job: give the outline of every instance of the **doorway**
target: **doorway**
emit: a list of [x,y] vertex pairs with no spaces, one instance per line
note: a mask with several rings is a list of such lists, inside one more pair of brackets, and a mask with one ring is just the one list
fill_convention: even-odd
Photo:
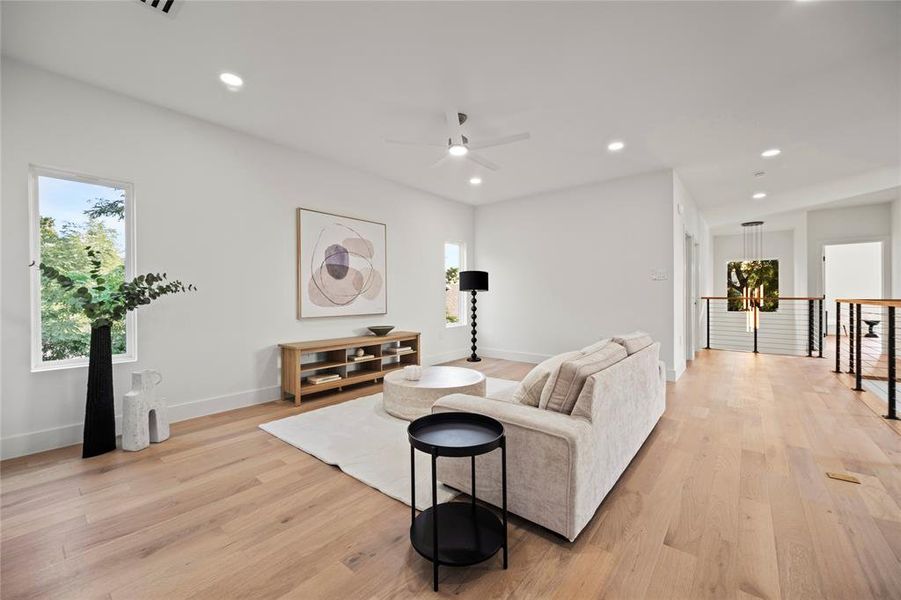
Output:
[[[825,303],[826,310],[834,309],[836,298],[882,298],[884,288],[883,241],[870,242],[833,244],[823,245],[823,275]],[[826,324],[832,325],[827,318]]]
[[686,233],[684,239],[684,332],[683,336],[684,342],[684,351],[686,362],[693,360],[697,346],[697,323],[698,269],[697,260],[698,254],[697,250],[698,246],[691,235]]

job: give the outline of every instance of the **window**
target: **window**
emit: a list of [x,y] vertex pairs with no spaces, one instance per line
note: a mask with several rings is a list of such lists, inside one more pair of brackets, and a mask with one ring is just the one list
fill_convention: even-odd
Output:
[[[85,249],[89,246],[100,254],[101,272],[111,288],[122,281],[133,276],[133,192],[130,184],[105,180],[33,166],[30,173],[31,228],[32,259],[37,263],[49,264],[77,278],[81,273],[86,279],[92,267]],[[68,301],[69,296],[57,283],[42,276],[37,268],[32,268],[32,371],[86,365],[88,361],[91,325],[89,319]],[[118,363],[135,359],[135,316],[130,312],[126,318],[112,325],[113,360]]]
[[445,291],[445,318],[447,327],[465,325],[464,297],[459,287],[459,272],[465,269],[465,247],[462,243],[446,242],[445,247],[445,276],[446,280]]

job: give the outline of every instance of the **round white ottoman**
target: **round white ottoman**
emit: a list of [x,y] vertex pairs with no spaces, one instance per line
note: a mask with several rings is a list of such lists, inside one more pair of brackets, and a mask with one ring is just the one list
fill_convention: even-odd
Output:
[[405,379],[402,368],[384,376],[383,405],[387,413],[399,418],[412,421],[417,418],[431,413],[431,408],[435,401],[444,396],[455,393],[462,393],[484,397],[486,392],[486,378],[481,372],[461,367],[436,366],[432,367],[423,367],[421,378],[415,381]]

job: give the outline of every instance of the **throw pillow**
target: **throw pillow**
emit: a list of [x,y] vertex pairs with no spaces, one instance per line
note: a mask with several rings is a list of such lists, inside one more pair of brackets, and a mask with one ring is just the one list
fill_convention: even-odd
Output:
[[613,340],[610,338],[604,338],[592,344],[581,349],[580,352],[583,354],[590,354],[597,351],[601,349]]
[[562,362],[557,370],[553,373],[542,391],[539,403],[539,408],[567,414],[571,413],[588,377],[626,358],[627,352],[623,346],[613,343],[608,343],[598,351]]
[[653,341],[649,334],[639,330],[628,334],[613,337],[613,341],[623,346],[626,350],[629,356],[651,345]]
[[561,363],[567,360],[581,356],[580,351],[574,351],[565,353],[549,358],[534,367],[521,382],[513,394],[512,401],[531,406],[538,407],[542,391],[551,375]]

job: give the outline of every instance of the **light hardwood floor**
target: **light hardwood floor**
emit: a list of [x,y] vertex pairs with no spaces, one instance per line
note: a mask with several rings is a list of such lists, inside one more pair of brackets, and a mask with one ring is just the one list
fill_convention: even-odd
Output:
[[[519,519],[511,521],[510,569],[501,571],[498,558],[476,567],[442,570],[441,596],[543,598],[901,598],[901,439],[833,375],[826,360],[707,351],[700,356],[677,384],[669,386],[667,411],[637,457],[574,544]],[[413,551],[408,540],[409,508],[257,429],[259,423],[323,406],[313,402],[300,407],[270,403],[173,425],[172,439],[140,453],[116,452],[82,462],[75,447],[2,463],[2,543],[0,592],[3,598],[380,598],[431,597],[431,566]],[[530,365],[488,359],[477,366],[493,377],[521,378]],[[825,471],[853,472],[861,485],[827,479]]]

